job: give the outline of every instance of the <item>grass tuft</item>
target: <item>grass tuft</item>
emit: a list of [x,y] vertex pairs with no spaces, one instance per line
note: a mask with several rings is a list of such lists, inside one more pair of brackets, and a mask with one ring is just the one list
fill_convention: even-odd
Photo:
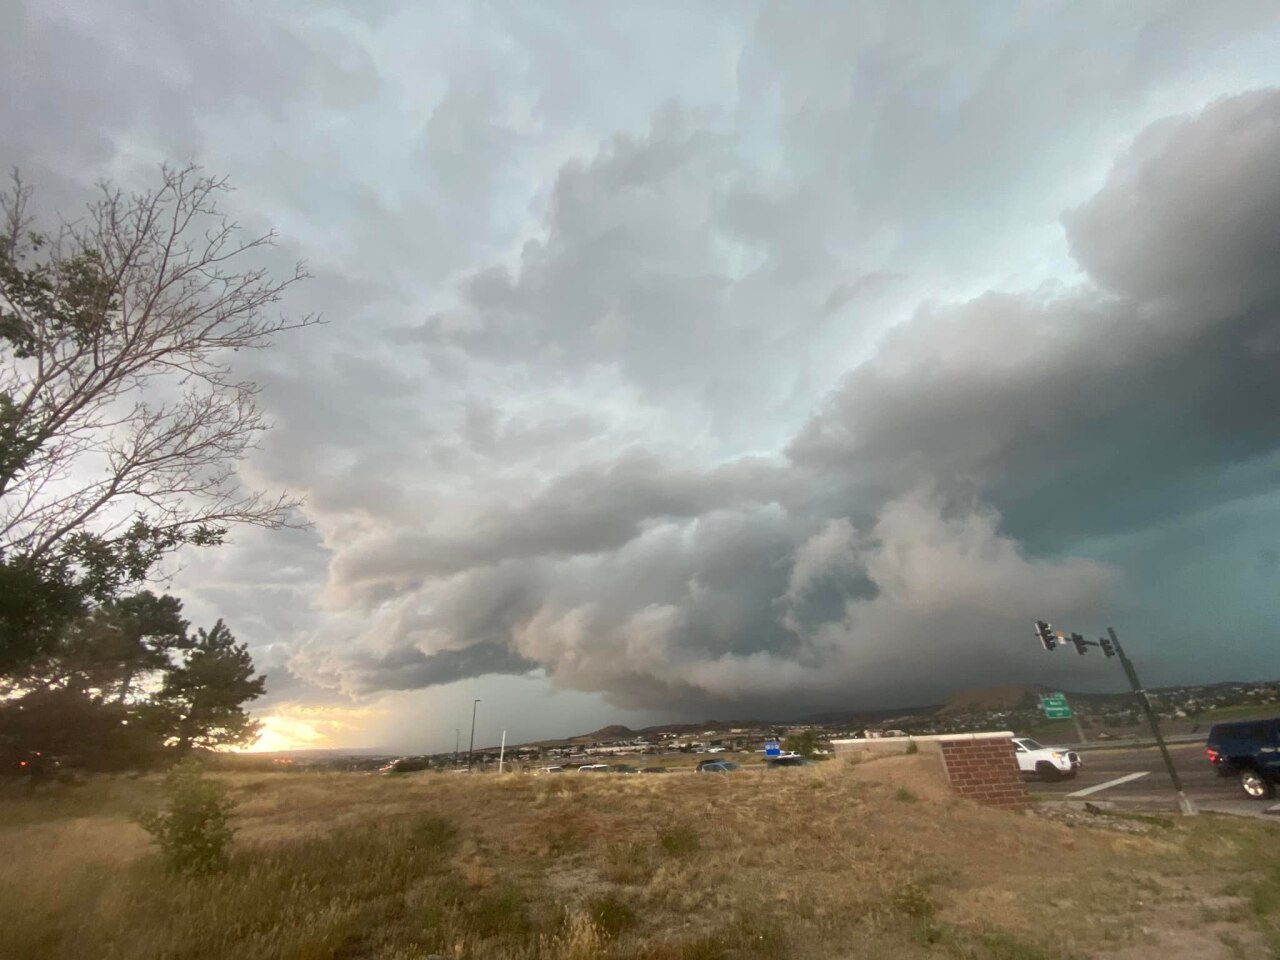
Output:
[[439,852],[446,852],[453,847],[458,835],[458,827],[453,821],[439,815],[424,814],[414,820],[409,829],[411,839],[414,844],[422,848]]
[[647,846],[638,841],[627,841],[610,844],[606,849],[601,874],[605,880],[617,884],[632,885],[644,882],[652,873],[651,856]]
[[661,828],[657,835],[659,847],[667,854],[674,857],[688,857],[699,851],[701,847],[701,842],[698,834],[693,828],[682,824]]
[[614,893],[610,892],[593,897],[587,904],[587,915],[595,926],[605,937],[614,938],[635,926],[637,919],[635,912],[629,904]]
[[898,886],[894,891],[891,899],[894,907],[900,914],[916,919],[927,919],[933,916],[935,912],[935,906],[926,887],[914,881],[906,881]]

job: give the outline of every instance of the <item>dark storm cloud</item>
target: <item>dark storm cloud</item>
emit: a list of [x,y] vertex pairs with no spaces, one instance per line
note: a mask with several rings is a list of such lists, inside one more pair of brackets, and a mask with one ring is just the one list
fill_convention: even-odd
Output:
[[561,476],[520,506],[495,504],[456,533],[436,535],[408,534],[382,539],[364,549],[346,552],[335,562],[334,577],[349,591],[361,584],[383,602],[388,584],[416,587],[425,577],[442,576],[512,558],[593,554],[618,549],[635,538],[647,523],[673,518],[688,518],[746,501],[767,501],[781,495],[784,478],[769,462],[742,460],[705,472],[674,469],[640,450],[608,463],[587,466]]
[[874,362],[855,369],[789,447],[795,461],[822,469],[839,468],[860,481],[888,489],[920,480],[989,490],[1023,536],[1075,537],[1147,523],[1183,509],[1256,492],[1247,486],[1217,483],[1225,465],[1267,455],[1280,445],[1280,354],[1261,347],[1277,330],[1280,252],[1280,178],[1271,159],[1280,147],[1280,92],[1264,91],[1220,103],[1191,118],[1163,123],[1141,135],[1098,194],[1066,216],[1074,254],[1113,295],[1092,288],[1017,295],[991,293],[959,306],[928,306],[885,338]]
[[1280,97],[1275,90],[1262,90],[1218,102],[1196,116],[1171,119],[1145,130],[1117,163],[1103,190],[1064,217],[1074,256],[1101,286],[1136,301],[1161,303],[1188,323],[1209,323],[1276,304],[1280,294],[1280,165],[1274,161],[1280,146]]
[[503,644],[478,643],[464,648],[427,655],[413,647],[403,647],[380,657],[365,655],[356,658],[351,665],[371,691],[416,689],[449,683],[459,679],[497,673],[523,673],[532,670],[537,664],[522,659]]
[[[563,477],[521,511],[505,511],[476,523],[454,544],[399,545],[335,569],[339,580],[442,563],[428,577],[515,555],[532,559],[543,601],[512,628],[509,649],[567,686],[602,691],[623,706],[715,698],[737,704],[781,703],[801,695],[832,702],[851,689],[871,698],[936,688],[918,677],[922,648],[946,683],[980,681],[1001,656],[1006,676],[1032,667],[1027,656],[1000,654],[1035,609],[1086,615],[1116,587],[1115,572],[1085,560],[1033,560],[1001,526],[1048,554],[1096,533],[1137,527],[1258,489],[1205,485],[1209,475],[1280,449],[1280,355],[1256,347],[1275,329],[1276,218],[1258,215],[1280,204],[1280,179],[1270,174],[1280,131],[1274,119],[1280,93],[1271,91],[1214,105],[1196,116],[1143,133],[1100,192],[1067,216],[1073,250],[1106,288],[1049,289],[1035,294],[990,293],[962,304],[929,304],[884,337],[873,357],[856,367],[788,447],[790,465],[773,464],[757,506],[743,506],[723,494],[726,468],[673,481],[651,457]],[[1206,201],[1194,171],[1215,158],[1220,172]],[[862,520],[821,519],[841,498]],[[1204,235],[1170,237],[1171,226],[1204,220]],[[468,635],[458,605],[441,635]],[[942,634],[955,642],[945,651],[920,646]],[[1213,287],[1217,265],[1231,272],[1229,284]],[[826,589],[819,612],[805,609]],[[755,479],[746,461],[735,469]],[[1185,286],[1188,273],[1207,279]]]
[[[997,532],[997,516],[968,508],[951,509],[923,491],[886,505],[876,523],[841,557],[811,547],[825,532],[805,541],[792,519],[776,507],[714,512],[685,525],[658,526],[609,555],[503,565],[508,589],[501,604],[473,608],[459,597],[476,597],[491,576],[480,570],[433,582],[413,597],[427,610],[411,618],[387,614],[371,628],[370,636],[401,637],[398,655],[417,662],[412,650],[432,650],[470,637],[477,612],[502,623],[507,648],[566,687],[602,691],[618,706],[718,704],[725,709],[780,709],[787,703],[831,704],[849,696],[876,703],[908,691],[938,693],[947,683],[977,678],[991,668],[983,655],[1005,648],[1004,632],[1022,629],[1026,611],[1008,603],[1010,596],[1065,612],[1082,612],[1114,583],[1112,573],[1091,562],[1031,562]],[[797,551],[808,556],[805,577],[839,584],[839,602],[807,617],[804,609],[820,592],[811,588],[796,596],[793,559]],[[375,685],[382,674],[357,658],[340,668],[358,688]],[[1029,667],[1030,655],[1004,653],[1007,670]],[[929,643],[930,679],[919,676],[920,643]]]

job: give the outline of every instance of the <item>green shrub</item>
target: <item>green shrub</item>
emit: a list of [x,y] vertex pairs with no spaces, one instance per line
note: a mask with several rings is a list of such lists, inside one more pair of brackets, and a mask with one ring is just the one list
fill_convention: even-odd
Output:
[[164,859],[173,870],[186,873],[211,873],[225,868],[233,832],[228,820],[234,804],[223,785],[206,778],[199,762],[189,759],[175,766],[166,777],[163,788],[166,805],[165,810],[140,814],[136,819],[159,845]]
[[894,799],[901,802],[914,802],[919,798],[911,791],[904,787],[899,787],[895,792]]
[[919,753],[919,747],[916,741],[914,739],[909,741],[905,751],[906,755],[913,755]]

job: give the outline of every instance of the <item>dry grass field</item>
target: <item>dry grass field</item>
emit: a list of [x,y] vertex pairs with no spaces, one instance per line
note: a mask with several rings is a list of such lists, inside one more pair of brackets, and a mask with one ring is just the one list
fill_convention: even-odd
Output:
[[158,780],[101,779],[79,787],[0,796],[0,956],[8,960],[310,960],[524,958],[531,960],[747,960],[751,958],[1158,958],[1166,960],[1280,956],[1280,832],[1266,823],[1207,816],[1185,821],[1100,818],[1078,823],[981,808],[948,796],[926,756],[903,756],[854,765],[838,760],[810,768],[744,772],[727,776],[495,775],[224,775],[237,800],[235,854],[227,872],[208,878],[168,874],[131,815],[158,803]]

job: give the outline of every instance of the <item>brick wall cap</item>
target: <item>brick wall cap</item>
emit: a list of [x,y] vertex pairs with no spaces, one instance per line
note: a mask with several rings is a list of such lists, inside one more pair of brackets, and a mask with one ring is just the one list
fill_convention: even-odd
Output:
[[830,741],[833,745],[838,744],[845,744],[904,743],[911,741],[958,742],[970,742],[987,739],[1011,739],[1016,735],[1011,731],[999,731],[997,732],[987,732],[899,737],[859,738],[838,739]]

